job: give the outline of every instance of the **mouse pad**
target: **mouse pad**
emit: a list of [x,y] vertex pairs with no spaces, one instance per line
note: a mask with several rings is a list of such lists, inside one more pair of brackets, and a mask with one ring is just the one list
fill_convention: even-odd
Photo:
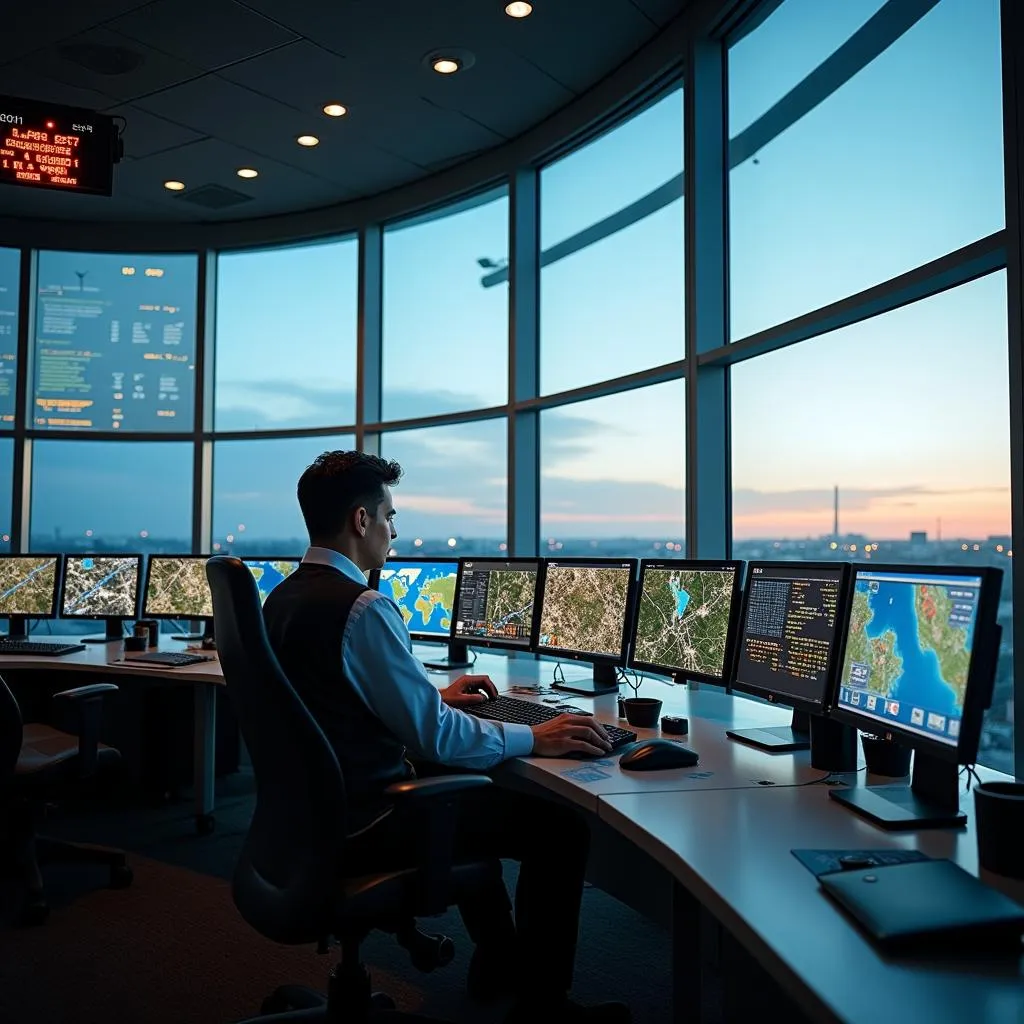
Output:
[[848,856],[871,861],[871,866],[891,865],[921,861],[931,859],[919,851],[904,849],[860,850],[843,849],[833,850],[794,849],[789,851],[809,870],[817,877],[844,870],[839,858]]

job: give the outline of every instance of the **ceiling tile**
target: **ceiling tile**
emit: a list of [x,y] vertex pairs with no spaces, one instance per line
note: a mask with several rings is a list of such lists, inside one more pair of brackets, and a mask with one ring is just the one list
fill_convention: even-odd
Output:
[[143,9],[135,11],[110,23],[109,28],[204,69],[215,70],[298,39],[295,33],[230,0],[159,0]]
[[141,221],[159,219],[176,220],[171,214],[165,218],[159,216],[154,205],[122,196],[114,198],[85,195],[75,195],[53,191],[13,187],[0,188],[0,216],[37,217],[44,219],[76,221]]
[[11,0],[3,5],[3,45],[0,54],[0,64],[52,45],[58,41],[86,30],[134,9],[145,6],[150,0],[88,0],[88,2],[70,3],[66,0],[36,0],[20,4]]
[[31,60],[0,67],[0,93],[9,96],[68,106],[75,106],[90,110],[103,110],[116,102],[112,96],[90,89],[77,87],[37,74]]
[[169,121],[131,104],[125,104],[103,111],[109,115],[123,117],[125,121],[123,138],[126,157],[140,159],[162,151],[166,151],[203,138],[202,134],[189,128]]
[[635,5],[660,26],[664,27],[690,6],[691,0],[631,0]]

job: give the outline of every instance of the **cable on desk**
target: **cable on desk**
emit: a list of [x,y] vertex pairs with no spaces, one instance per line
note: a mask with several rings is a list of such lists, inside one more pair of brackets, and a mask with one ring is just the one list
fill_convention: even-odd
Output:
[[[867,766],[866,765],[851,772],[834,772],[836,771],[827,772],[820,777],[797,785],[800,786],[819,785],[827,782],[835,776],[854,774],[865,771]],[[842,780],[837,778],[836,785]]]
[[965,781],[965,791],[970,791],[972,787],[972,780],[974,785],[980,785],[982,781],[976,771],[976,766],[973,762],[972,764],[962,766],[959,771],[959,775],[966,776]]
[[564,683],[565,679],[564,672],[560,661],[556,661],[553,670],[552,676],[553,682],[560,683]]

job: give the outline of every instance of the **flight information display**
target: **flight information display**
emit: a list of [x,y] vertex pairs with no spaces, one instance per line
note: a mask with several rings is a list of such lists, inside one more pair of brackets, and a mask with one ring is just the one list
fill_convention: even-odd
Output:
[[206,556],[150,556],[148,562],[143,613],[144,617],[171,619],[213,619],[212,596],[206,574]]
[[538,560],[467,559],[462,564],[456,599],[455,627],[452,635],[457,640],[494,646],[528,648],[531,640],[539,567]]
[[16,365],[18,326],[20,256],[19,250],[0,248],[0,424],[12,423],[14,419],[15,405]]
[[840,683],[839,704],[883,727],[900,727],[954,746],[958,744],[970,669],[974,635],[982,583],[981,576],[949,576],[923,569],[904,572],[875,572],[857,568]]
[[38,262],[33,371],[32,425],[38,429],[169,432],[193,429],[198,258],[191,255],[163,255],[155,256],[40,252]]
[[820,567],[794,563],[751,565],[748,579],[748,589],[741,626],[735,683],[737,687],[783,698],[796,698],[816,705],[825,701],[836,638],[837,612],[843,589],[846,571],[843,565]]
[[60,607],[62,617],[109,618],[132,619],[136,617],[140,579],[141,555],[97,555],[75,556],[68,555],[65,559]]
[[0,96],[0,183],[104,196],[111,196],[117,139],[113,118],[87,110],[10,97]]
[[297,569],[300,563],[300,559],[264,559],[244,558],[243,561],[249,569],[256,583],[260,599],[262,605],[271,591],[288,576]]

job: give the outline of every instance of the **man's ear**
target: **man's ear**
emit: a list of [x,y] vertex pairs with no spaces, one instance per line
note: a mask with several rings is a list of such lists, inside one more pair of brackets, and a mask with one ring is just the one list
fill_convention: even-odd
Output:
[[359,536],[365,536],[368,527],[369,517],[365,507],[359,507],[353,511],[353,528]]

